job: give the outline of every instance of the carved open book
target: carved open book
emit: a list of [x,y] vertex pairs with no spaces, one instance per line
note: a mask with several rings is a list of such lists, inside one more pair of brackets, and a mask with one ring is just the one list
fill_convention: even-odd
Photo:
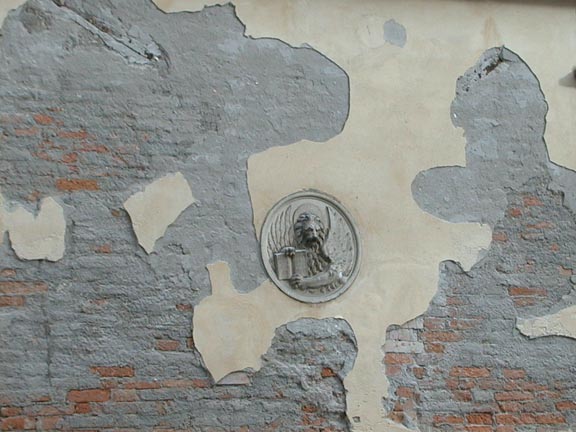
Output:
[[274,255],[274,260],[277,277],[281,280],[287,280],[291,279],[293,275],[299,275],[303,277],[309,276],[307,262],[307,251],[303,249],[297,249],[292,257],[287,255],[282,252],[276,253]]

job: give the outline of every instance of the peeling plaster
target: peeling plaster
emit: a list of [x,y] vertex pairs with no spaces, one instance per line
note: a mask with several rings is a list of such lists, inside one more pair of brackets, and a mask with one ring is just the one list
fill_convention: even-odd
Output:
[[548,336],[564,336],[576,339],[576,306],[572,306],[561,310],[553,314],[532,318],[518,318],[516,326],[520,332],[531,339]]
[[133,195],[124,203],[124,207],[130,215],[132,226],[140,244],[149,255],[154,250],[154,246],[157,240],[164,236],[166,230],[178,217],[185,209],[195,202],[189,184],[181,173],[177,172],[163,177],[146,186],[144,190]]
[[[5,228],[8,232],[12,247],[19,258],[29,260],[41,260],[58,261],[64,256],[65,244],[66,222],[63,209],[53,198],[48,197],[41,202],[39,211],[36,216],[19,205],[14,211],[4,211]],[[2,230],[0,218],[0,232]]]

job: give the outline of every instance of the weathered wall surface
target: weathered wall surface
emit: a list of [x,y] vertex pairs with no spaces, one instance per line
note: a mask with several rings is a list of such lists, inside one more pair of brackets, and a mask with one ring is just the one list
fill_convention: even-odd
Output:
[[[568,167],[576,166],[568,139],[573,133],[572,59],[564,54],[575,45],[573,2],[540,3],[343,1],[291,2],[250,0],[202,10],[204,1],[156,1],[165,10],[187,9],[201,12],[165,14],[147,0],[31,0],[5,20],[1,42],[0,83],[1,112],[0,171],[3,204],[0,231],[7,230],[0,255],[0,427],[6,429],[263,431],[267,430],[423,430],[514,431],[567,430],[576,422],[571,340],[550,335],[574,336],[571,289],[574,173],[549,161],[544,126],[552,160]],[[316,188],[337,197],[354,216],[363,243],[362,270],[352,289],[334,302],[311,306],[289,299],[265,279],[256,238],[266,212],[280,197],[305,188]],[[505,43],[529,62],[536,76],[513,51],[487,48]],[[454,100],[454,83],[480,57],[478,63],[459,80]],[[43,203],[49,203],[52,217],[43,216]]]

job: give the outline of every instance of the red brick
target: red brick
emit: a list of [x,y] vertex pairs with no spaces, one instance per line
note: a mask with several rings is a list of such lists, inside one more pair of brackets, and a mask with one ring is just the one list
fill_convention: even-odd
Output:
[[211,384],[209,380],[205,379],[192,379],[188,380],[165,380],[160,383],[160,386],[166,388],[205,388],[210,387]]
[[556,403],[556,409],[561,411],[570,410],[576,410],[576,402],[570,401],[562,401]]
[[384,360],[385,364],[390,365],[397,364],[395,365],[404,364],[409,364],[413,363],[413,358],[412,356],[407,354],[391,353],[387,353]]
[[508,241],[508,237],[506,233],[504,232],[494,232],[492,236],[493,241],[499,242],[503,243]]
[[69,164],[70,163],[76,163],[78,159],[78,154],[75,152],[70,152],[72,153],[68,153],[62,156],[62,162],[65,163]]
[[472,424],[483,425],[492,424],[493,420],[492,417],[492,413],[469,413],[471,414],[466,415],[466,420],[467,418],[468,423]]
[[21,296],[0,296],[0,307],[20,307],[25,305],[25,298]]
[[547,290],[542,288],[526,287],[510,287],[508,289],[509,295],[514,296],[547,296]]
[[462,337],[459,333],[446,331],[447,332],[436,332],[428,331],[423,334],[425,340],[431,342],[454,342],[458,341],[462,339]]
[[177,304],[176,307],[177,310],[180,311],[186,312],[191,311],[193,310],[193,306],[189,304]]
[[511,217],[515,217],[513,218],[520,217],[522,214],[522,210],[519,208],[511,208],[508,211],[508,215]]
[[14,269],[6,268],[1,270],[0,271],[0,277],[14,277],[16,276],[16,272]]
[[397,396],[404,398],[412,398],[414,395],[413,389],[409,387],[401,386],[397,388],[396,391]]
[[89,369],[93,372],[98,374],[102,377],[134,377],[134,371],[133,367],[129,366],[94,366]]
[[48,285],[43,282],[33,282],[11,281],[2,281],[0,284],[0,294],[15,295],[25,295],[46,292],[48,289]]
[[564,417],[560,414],[557,414],[549,413],[547,414],[537,414],[535,415],[536,423],[541,424],[561,424],[566,423],[566,421]]
[[527,307],[536,304],[536,299],[533,297],[518,297],[513,299],[514,305],[516,307]]
[[86,179],[58,179],[56,182],[56,187],[61,191],[69,192],[80,191],[95,191],[99,190],[99,186],[96,180]]
[[28,417],[19,416],[21,417],[13,417],[2,419],[0,422],[0,430],[5,431],[30,430],[35,429],[35,421]]
[[49,125],[53,123],[53,118],[50,116],[43,114],[35,114],[34,117],[35,122],[40,125]]
[[541,200],[537,197],[533,196],[525,196],[523,199],[524,206],[528,207],[535,206],[542,206],[543,204]]
[[318,409],[316,406],[310,405],[303,405],[301,408],[302,411],[308,413],[314,413],[318,411]]
[[72,402],[104,402],[109,400],[110,396],[110,391],[105,389],[88,389],[84,390],[70,390],[68,393],[67,399]]
[[59,131],[57,135],[61,138],[68,139],[85,139],[89,136],[85,130],[79,130],[75,131]]
[[525,377],[526,376],[526,372],[524,370],[520,369],[504,369],[503,372],[504,377],[508,378],[509,379],[521,379]]
[[498,401],[513,401],[526,400],[530,400],[534,398],[533,394],[529,392],[517,391],[512,391],[508,392],[499,392],[495,394],[495,399]]
[[110,245],[108,244],[105,244],[95,247],[95,252],[101,254],[110,254],[112,251],[112,249]]
[[479,367],[453,367],[450,373],[450,376],[464,377],[471,378],[490,377],[490,372],[487,368]]
[[123,388],[130,389],[143,390],[152,389],[156,389],[160,388],[160,383],[158,382],[144,382],[140,381],[142,382],[133,382],[124,384]]
[[322,379],[323,378],[333,377],[337,375],[336,374],[331,368],[325,367],[324,367],[321,372]]
[[74,412],[78,414],[87,414],[93,412],[89,403],[79,403],[75,405]]
[[38,134],[39,130],[35,127],[30,127],[32,128],[25,128],[15,129],[14,131],[15,135],[19,137],[26,136],[33,136]]
[[160,339],[156,341],[156,349],[162,351],[175,351],[179,350],[180,346],[180,342],[176,340],[166,339]]
[[18,416],[22,414],[22,408],[18,407],[3,407],[1,408],[0,409],[0,416],[5,417],[13,417]]

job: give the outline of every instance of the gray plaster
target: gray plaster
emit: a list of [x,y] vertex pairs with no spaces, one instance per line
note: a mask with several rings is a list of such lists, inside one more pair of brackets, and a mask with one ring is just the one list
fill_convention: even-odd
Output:
[[[424,376],[418,377],[410,372],[411,366],[401,374],[389,377],[391,382],[389,408],[401,398],[395,392],[401,385],[415,389],[414,408],[405,413],[404,424],[422,431],[454,430],[451,425],[436,425],[435,416],[443,414],[462,416],[474,412],[486,412],[496,415],[507,411],[495,398],[496,393],[516,389],[530,391],[539,408],[526,408],[529,415],[541,412],[561,415],[565,423],[544,426],[547,431],[563,430],[576,424],[574,411],[556,412],[556,402],[576,400],[576,379],[574,373],[575,341],[554,336],[530,341],[515,328],[517,318],[545,315],[575,304],[576,298],[570,275],[576,267],[576,225],[573,194],[576,174],[549,161],[543,137],[547,105],[535,75],[517,55],[505,48],[494,48],[485,52],[476,65],[459,78],[452,112],[453,124],[465,128],[467,166],[435,168],[419,174],[413,184],[414,198],[423,209],[440,218],[454,222],[486,222],[492,225],[495,236],[487,255],[466,274],[458,264],[447,262],[442,264],[439,290],[423,317],[425,328],[412,332],[417,341],[430,344],[435,331],[425,324],[433,318],[438,332],[446,332],[454,340],[435,341],[443,347],[443,353],[427,349],[423,352],[413,352],[415,364],[425,369]],[[458,399],[448,385],[454,367],[472,367],[488,369],[492,382],[485,385],[474,384],[470,400]],[[505,377],[504,369],[524,370],[527,376],[515,384]],[[512,295],[514,286],[542,290],[535,296]],[[530,431],[542,430],[540,424],[519,425],[515,430]],[[538,386],[555,391],[549,392],[526,390]],[[398,328],[388,330],[388,338],[394,339]],[[464,323],[469,326],[458,330],[453,323]],[[470,389],[464,383],[461,390]]]
[[[48,292],[28,296],[25,308],[4,308],[0,312],[0,389],[9,389],[10,399],[23,402],[38,394],[50,394],[55,401],[63,401],[68,389],[97,387],[99,379],[89,372],[90,365],[133,365],[140,380],[209,377],[197,350],[187,347],[193,311],[176,305],[195,305],[211,291],[205,266],[220,259],[230,264],[235,287],[248,292],[265,279],[253,226],[246,176],[248,158],[259,151],[304,140],[325,141],[341,131],[348,116],[349,88],[347,75],[335,64],[311,48],[294,48],[278,40],[248,38],[231,5],[211,7],[197,13],[164,14],[148,0],[30,0],[6,18],[0,43],[0,180],[3,194],[10,200],[23,203],[32,194],[58,197],[65,207],[67,222],[66,256],[58,263],[20,261],[5,242],[0,251],[1,266],[17,271],[3,280],[47,281]],[[178,170],[187,178],[197,201],[170,226],[149,257],[139,246],[121,203],[155,179]],[[190,411],[204,418],[198,429],[224,425],[234,417],[232,407],[221,412],[231,419],[218,418],[216,405],[196,394],[178,404],[182,421],[190,418]],[[68,193],[58,189],[57,179],[95,180],[99,189]],[[76,427],[104,428],[104,424],[89,426],[88,421],[111,421],[114,428],[131,421],[120,414],[106,418],[81,419]],[[172,353],[155,349],[158,338],[180,341],[180,348]],[[280,380],[264,368],[254,394]],[[302,346],[279,361],[292,362]],[[260,415],[258,406],[242,408],[254,416]],[[36,114],[51,116],[51,121],[36,121]],[[139,426],[156,421],[150,413]],[[77,154],[77,162],[65,162],[70,154]],[[96,252],[104,244],[111,253]],[[318,361],[330,360],[318,353]]]
[[407,36],[406,30],[404,26],[392,19],[390,19],[384,23],[383,29],[384,35],[384,40],[389,43],[398,47],[402,47],[406,44]]

